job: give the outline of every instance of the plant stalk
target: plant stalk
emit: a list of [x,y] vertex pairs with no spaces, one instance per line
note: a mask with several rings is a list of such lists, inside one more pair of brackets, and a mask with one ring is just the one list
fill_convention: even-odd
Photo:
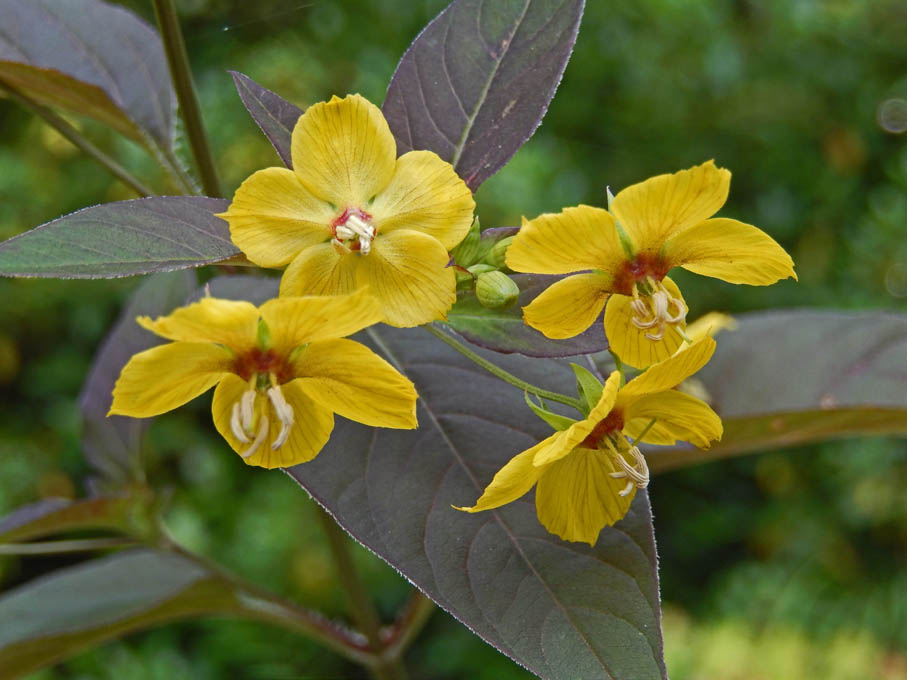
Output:
[[186,126],[186,131],[205,194],[212,197],[222,197],[221,188],[208,139],[203,122],[197,93],[190,69],[188,57],[174,2],[174,0],[154,0],[153,3],[178,101],[181,114]]
[[502,380],[524,391],[529,392],[539,397],[564,404],[582,412],[582,401],[562,394],[537,387],[515,376],[480,356],[451,336],[431,324],[426,324],[421,327],[470,360]]
[[0,80],[0,89],[7,93],[10,98],[42,119],[76,147],[99,163],[115,177],[141,197],[154,196],[154,192],[135,177],[131,173],[87,139],[82,133],[55,112],[32,99],[12,86]]
[[18,543],[0,544],[0,556],[7,555],[43,555],[60,554],[91,551],[114,548],[132,547],[140,544],[132,539],[112,538],[105,538],[64,540],[24,543]]

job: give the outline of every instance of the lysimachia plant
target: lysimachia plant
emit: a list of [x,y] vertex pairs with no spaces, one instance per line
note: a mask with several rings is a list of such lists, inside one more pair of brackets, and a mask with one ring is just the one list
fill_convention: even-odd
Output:
[[[352,92],[300,109],[241,73],[233,74],[239,98],[284,163],[254,172],[231,197],[223,197],[203,127],[173,0],[153,0],[161,34],[122,8],[97,0],[0,0],[5,30],[0,33],[0,92],[38,114],[141,197],[86,208],[0,243],[0,275],[22,277],[89,278],[148,275],[99,353],[83,390],[84,450],[97,475],[82,501],[43,501],[0,519],[0,539],[8,553],[75,549],[96,557],[0,596],[0,678],[13,678],[125,632],[179,618],[223,613],[282,627],[312,638],[382,678],[405,678],[403,654],[437,604],[517,663],[543,678],[665,678],[655,542],[647,490],[660,470],[759,449],[847,434],[905,430],[890,396],[846,380],[827,381],[813,349],[853,327],[853,314],[815,311],[754,313],[735,320],[713,313],[687,326],[688,303],[668,274],[674,266],[736,284],[767,285],[795,275],[790,256],[765,231],[719,213],[729,194],[731,173],[706,157],[692,169],[673,168],[615,192],[602,186],[603,206],[569,206],[555,214],[527,215],[520,228],[484,223],[472,194],[528,141],[549,106],[578,36],[583,0],[454,1],[416,38],[397,66],[382,107]],[[247,465],[283,469],[321,505],[341,584],[350,596],[352,626],[335,622],[232,575],[175,542],[161,517],[166,498],[142,472],[140,451],[148,422],[212,389],[213,426]],[[413,596],[394,623],[383,623],[353,570],[341,527],[413,583]],[[92,117],[142,145],[165,169],[173,196],[160,195],[87,140],[59,112]],[[800,377],[796,391],[778,393],[771,380],[780,370]],[[34,542],[72,530],[108,531],[104,537]],[[193,156],[184,160],[177,143],[177,110]],[[888,316],[861,319],[861,328],[905,322]],[[850,356],[861,356],[870,335],[852,338]]]

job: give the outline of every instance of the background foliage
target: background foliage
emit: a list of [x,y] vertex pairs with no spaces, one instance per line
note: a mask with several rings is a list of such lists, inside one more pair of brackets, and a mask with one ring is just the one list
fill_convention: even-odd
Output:
[[[608,0],[589,3],[572,60],[544,123],[531,142],[476,194],[483,226],[500,226],[578,202],[604,204],[604,191],[711,158],[735,172],[727,213],[761,226],[794,254],[801,280],[763,289],[738,287],[689,275],[679,283],[698,312],[809,305],[904,310],[907,297],[907,137],[907,57],[902,48],[907,9],[898,1],[701,2]],[[672,678],[907,678],[907,500],[907,457],[903,441],[865,438],[774,452],[658,476],[651,487],[661,566],[668,668]],[[230,191],[253,170],[280,162],[240,104],[227,68],[239,70],[302,107],[331,95],[357,91],[379,103],[398,59],[417,31],[445,6],[443,0],[374,2],[183,0],[185,31],[225,188]],[[87,468],[80,452],[76,397],[94,351],[136,279],[109,281],[0,280],[0,513],[39,497],[79,494]],[[311,504],[284,475],[247,468],[212,431],[205,399],[158,420],[151,429],[149,476],[174,488],[167,524],[184,543],[293,598],[340,614],[343,608]],[[229,621],[202,621],[144,633],[90,652],[34,677],[199,678],[357,677],[358,671],[331,654],[280,631]],[[61,138],[8,102],[0,102],[0,237],[5,238],[89,204],[132,197]],[[520,678],[528,675],[443,614],[436,614],[408,659],[416,678]],[[407,587],[393,571],[361,550],[356,555],[388,616],[403,598]],[[146,176],[155,172],[132,144],[80,119],[77,124],[98,143]],[[62,559],[0,559],[0,586],[6,588],[65,563]],[[151,20],[149,6],[137,0],[123,3]]]

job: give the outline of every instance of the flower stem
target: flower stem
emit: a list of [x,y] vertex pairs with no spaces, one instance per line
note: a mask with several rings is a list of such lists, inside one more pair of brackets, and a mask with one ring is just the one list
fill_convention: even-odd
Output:
[[201,179],[205,193],[212,197],[218,197],[222,195],[215,165],[203,123],[197,94],[190,68],[184,40],[173,0],[154,0],[153,3],[178,101],[181,114],[186,125],[186,131]]
[[25,108],[41,118],[75,146],[100,164],[114,176],[142,197],[153,196],[154,192],[146,186],[116,161],[101,150],[91,142],[67,121],[50,109],[40,104],[12,86],[0,81],[0,89],[7,93],[9,97]]
[[451,336],[438,328],[430,324],[426,324],[421,327],[464,356],[500,379],[524,391],[529,392],[541,398],[565,404],[582,412],[582,404],[580,400],[562,394],[537,387],[513,375],[496,365],[480,356]]
[[349,539],[345,532],[327,511],[317,505],[317,511],[321,520],[337,570],[337,574],[349,601],[352,616],[357,626],[367,639],[372,652],[375,656],[375,662],[368,666],[375,680],[405,680],[407,675],[400,656],[390,657],[384,654],[386,647],[381,637],[381,620],[369,594],[356,572],[349,546]]

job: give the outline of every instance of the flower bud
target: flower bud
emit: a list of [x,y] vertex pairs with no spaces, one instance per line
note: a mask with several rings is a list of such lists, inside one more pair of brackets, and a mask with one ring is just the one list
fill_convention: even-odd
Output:
[[451,252],[455,262],[462,267],[468,267],[479,260],[481,253],[481,238],[479,221],[477,217],[471,226],[469,231],[466,236]]
[[515,304],[519,296],[520,291],[516,283],[507,275],[499,271],[491,271],[479,274],[476,284],[476,296],[480,303],[485,307],[493,309],[500,309],[507,308]]
[[515,237],[509,236],[498,241],[490,250],[485,257],[484,261],[496,269],[506,268],[505,259],[507,250]]

